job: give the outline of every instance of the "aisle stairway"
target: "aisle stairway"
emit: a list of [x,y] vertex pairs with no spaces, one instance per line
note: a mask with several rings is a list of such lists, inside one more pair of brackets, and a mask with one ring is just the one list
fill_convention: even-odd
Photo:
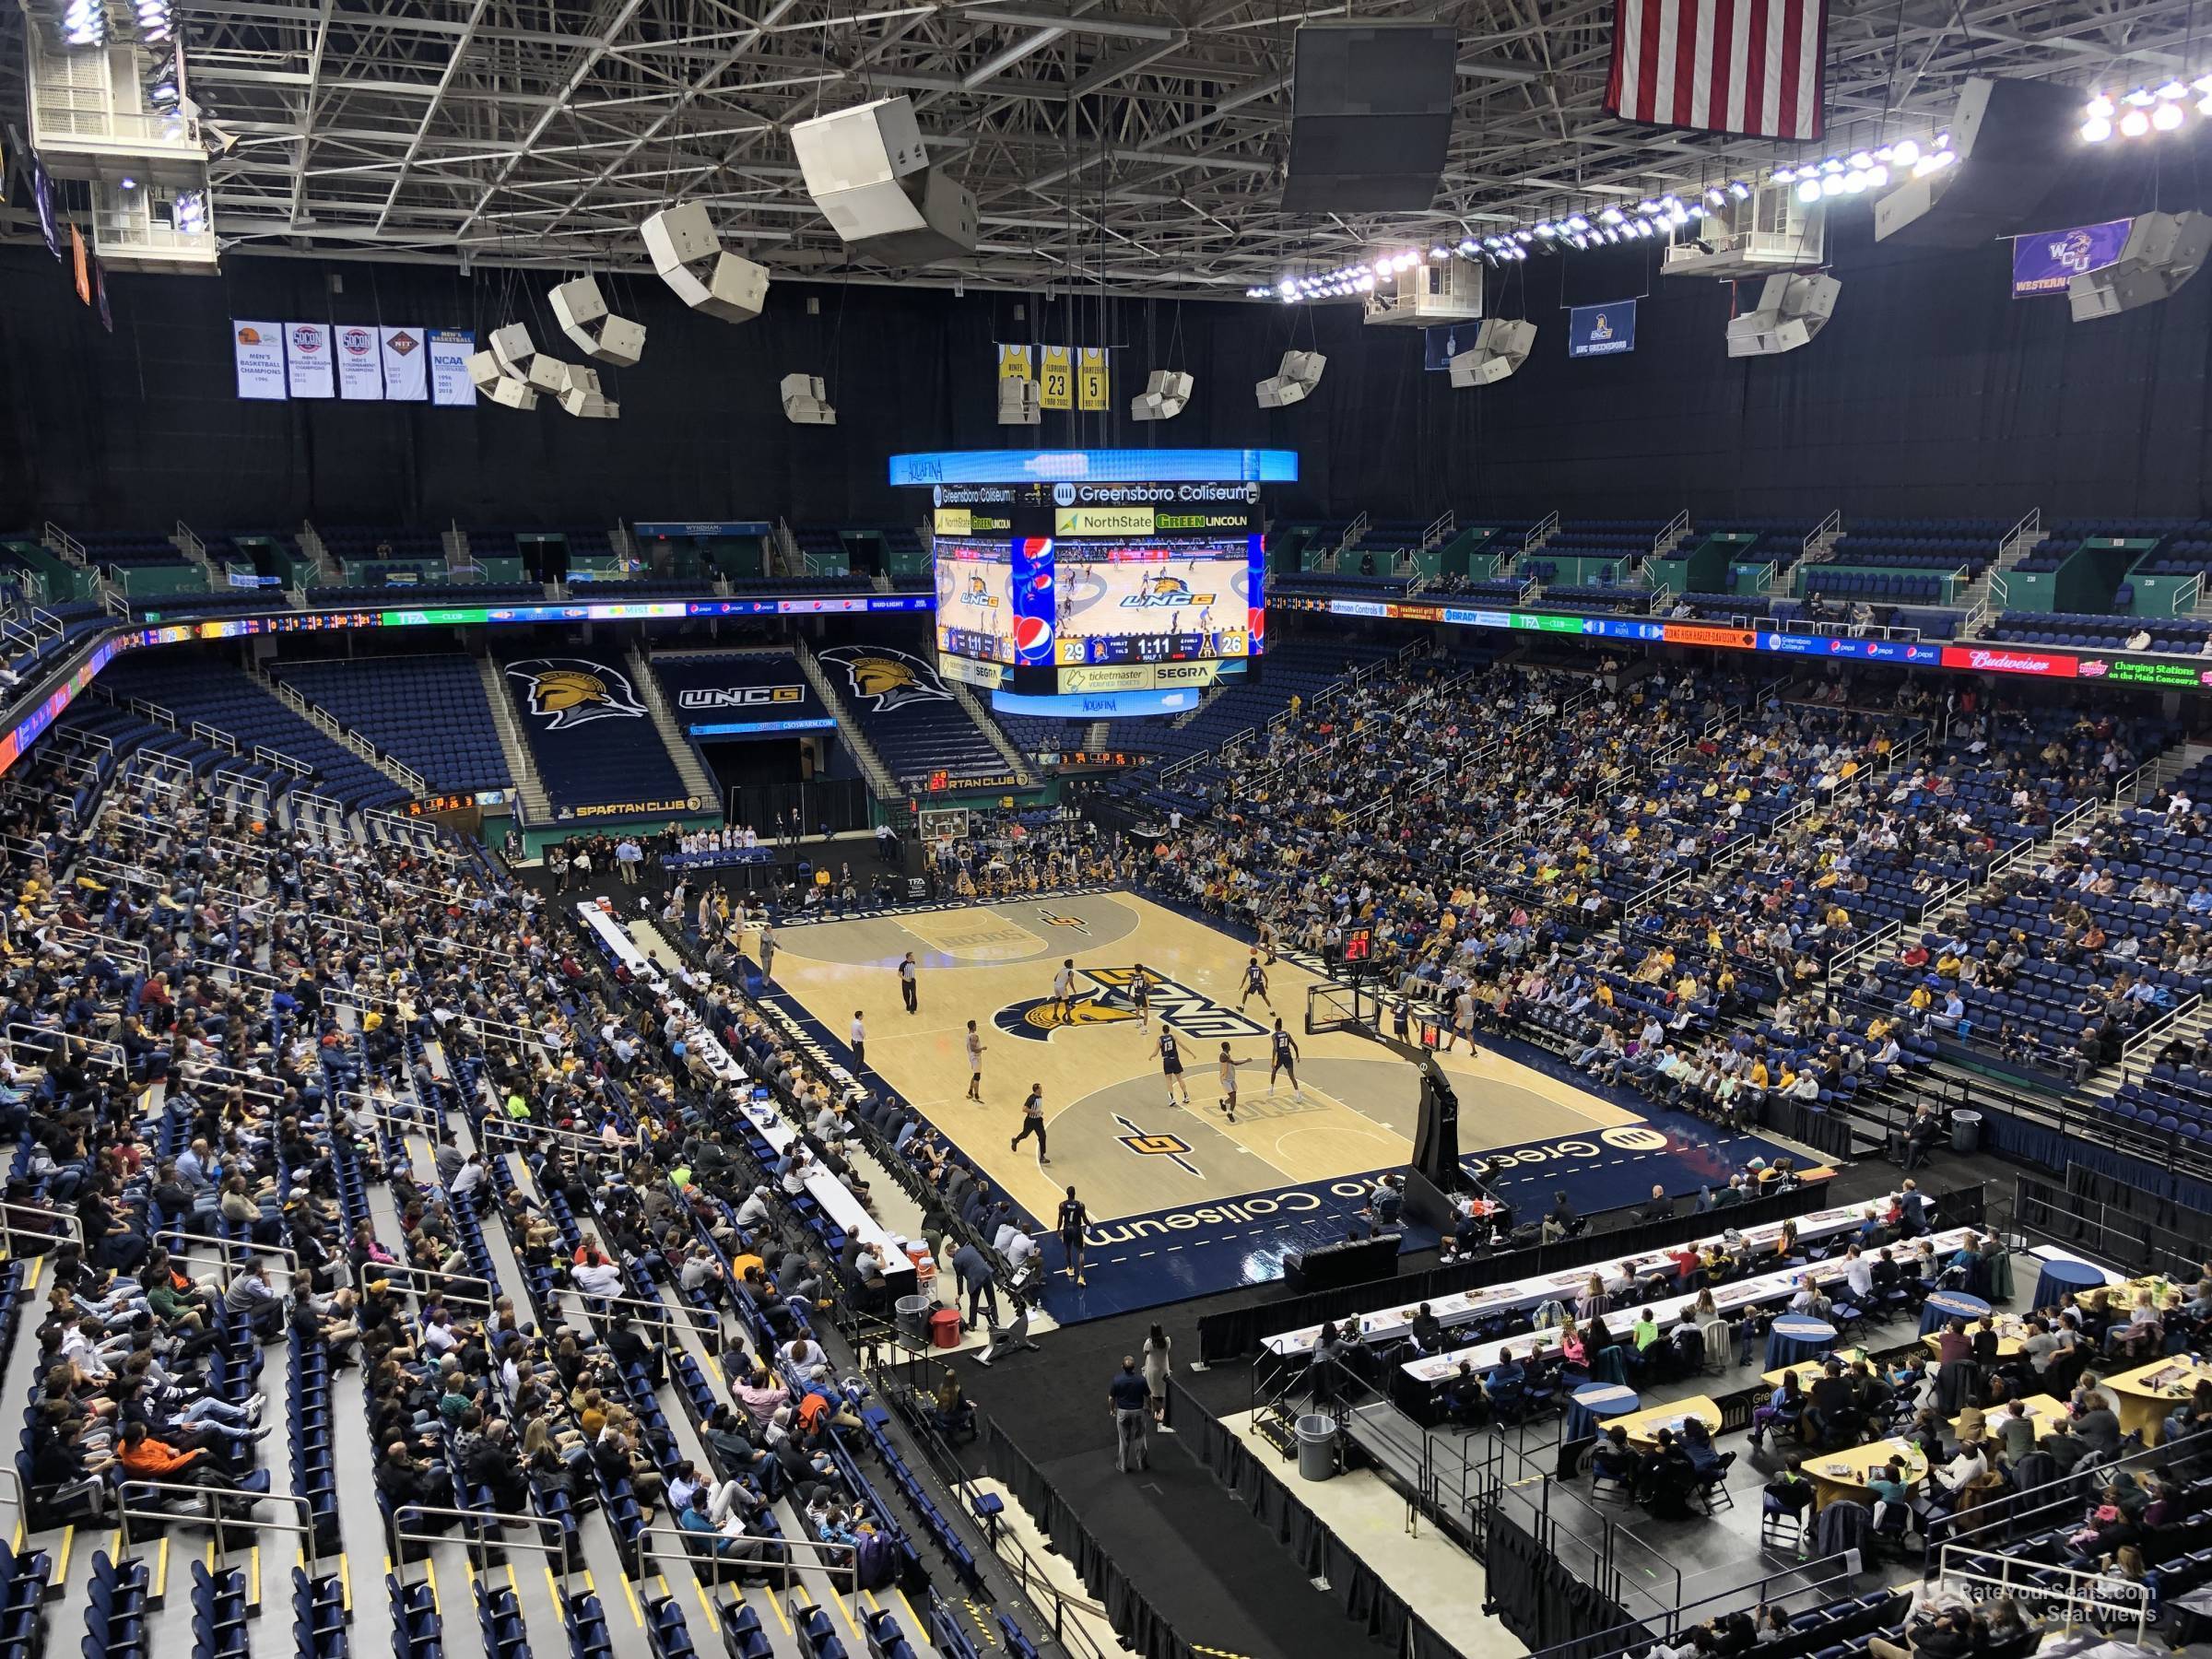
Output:
[[550,802],[517,726],[510,693],[498,663],[488,654],[475,659],[509,772],[515,783],[524,822],[544,824],[553,817]]
[[662,741],[675,763],[687,794],[719,807],[720,787],[675,717],[645,652],[633,644],[626,657],[625,665]]

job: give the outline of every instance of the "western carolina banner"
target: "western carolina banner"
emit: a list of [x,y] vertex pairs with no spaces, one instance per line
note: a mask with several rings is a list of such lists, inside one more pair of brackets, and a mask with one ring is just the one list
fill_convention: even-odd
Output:
[[428,354],[424,329],[406,326],[384,326],[379,329],[383,397],[387,401],[425,401],[428,396]]
[[793,658],[788,655],[662,659],[654,664],[655,673],[687,733],[697,737],[757,737],[832,728],[836,724]]
[[232,320],[237,393],[242,399],[282,400],[286,395],[283,325],[274,322]]
[[379,332],[371,325],[338,325],[335,331],[339,398],[349,401],[381,401],[383,394]]
[[1577,358],[1624,353],[1634,349],[1637,300],[1630,299],[1599,305],[1571,308],[1570,357]]
[[293,323],[286,325],[284,333],[288,394],[294,398],[329,399],[335,395],[335,375],[332,348],[332,329],[328,324]]
[[1791,140],[1818,140],[1823,131],[1826,0],[1618,0],[1606,109],[1624,119],[1652,124]]
[[2132,218],[2124,218],[2088,226],[2018,235],[2013,238],[2013,298],[2064,294],[2070,277],[2111,266],[2119,261],[2132,225]]

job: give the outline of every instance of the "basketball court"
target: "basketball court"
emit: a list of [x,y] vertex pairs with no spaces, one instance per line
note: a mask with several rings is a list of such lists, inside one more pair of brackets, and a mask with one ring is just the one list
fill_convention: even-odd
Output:
[[[1420,1093],[1417,1068],[1355,1033],[1304,1030],[1308,988],[1328,982],[1287,959],[1267,968],[1268,1001],[1241,997],[1250,948],[1226,934],[1148,900],[1118,891],[897,912],[778,928],[773,983],[782,1004],[803,1014],[816,1039],[845,1053],[855,1010],[865,1025],[865,1068],[940,1129],[1036,1217],[1048,1223],[1071,1183],[1088,1208],[1092,1303],[1076,1316],[1153,1304],[1277,1275],[1284,1250],[1342,1238],[1374,1174],[1408,1162]],[[1715,1138],[1693,1119],[1654,1125],[1650,1117],[1578,1086],[1574,1074],[1484,1048],[1439,1056],[1460,1091],[1462,1153],[1499,1153],[1524,1209],[1554,1184],[1585,1189],[1576,1202],[1596,1208],[1591,1179],[1604,1175],[1609,1203],[1640,1198],[1654,1180],[1684,1192],[1712,1172]],[[1031,1085],[1042,1085],[1051,1164],[1039,1164],[1034,1137],[1010,1150]],[[1269,1086],[1270,1036],[1277,1012],[1300,1048],[1297,1094],[1286,1076]],[[1157,1041],[1163,1026],[1178,1037],[1191,1104],[1169,1096]],[[1239,1107],[1233,1123],[1219,1107],[1218,1053],[1224,1041],[1238,1062]],[[983,1041],[982,1103],[968,1100],[967,1021]],[[910,950],[919,965],[919,1012],[905,1012],[897,969]],[[1065,1011],[1053,1003],[1054,974],[1072,959],[1077,988]],[[1140,965],[1151,982],[1148,1030],[1128,994]],[[1100,1271],[1148,1263],[1146,1289]]]

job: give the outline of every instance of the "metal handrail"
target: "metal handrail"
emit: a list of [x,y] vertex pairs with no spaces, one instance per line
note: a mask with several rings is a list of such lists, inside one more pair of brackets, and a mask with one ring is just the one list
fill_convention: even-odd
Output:
[[[857,1606],[857,1565],[853,1562],[840,1563],[824,1558],[829,1552],[853,1553],[853,1547],[804,1538],[747,1535],[743,1540],[730,1539],[721,1533],[696,1533],[674,1526],[648,1525],[638,1528],[638,1554],[641,1568],[650,1556],[674,1553],[654,1550],[643,1541],[652,1535],[674,1537],[683,1542],[682,1559],[687,1565],[713,1567],[725,1564],[751,1567],[764,1566],[760,1561],[724,1556],[719,1546],[724,1542],[782,1548],[786,1552],[780,1565],[783,1572],[782,1591],[787,1594],[803,1569],[823,1572],[835,1587],[841,1575],[851,1581],[850,1593]],[[800,1548],[822,1553],[809,1562],[801,1563],[788,1552]]]
[[[107,1040],[88,1037],[16,1020],[0,1029],[0,1046],[5,1046],[13,1060],[18,1041],[50,1051],[56,1046],[74,1046],[83,1051],[89,1058],[128,1073],[127,1054],[121,1045]],[[17,1036],[19,1031],[30,1033],[45,1041],[35,1045]]]
[[[359,1269],[356,1277],[365,1284],[368,1279],[429,1279],[485,1285],[481,1275],[447,1273],[441,1269],[425,1268],[406,1263],[371,1262]],[[480,1297],[441,1288],[439,1293],[447,1301],[469,1308],[479,1306],[488,1311],[496,1305],[496,1299],[487,1285],[485,1294]]]
[[[173,1523],[181,1517],[159,1509],[131,1510],[126,1495],[133,1489],[179,1492],[207,1500],[218,1554],[228,1552],[223,1535],[226,1527],[243,1527],[255,1532],[284,1532],[302,1537],[311,1576],[317,1576],[320,1558],[310,1500],[301,1495],[284,1493],[252,1493],[187,1483],[145,1480],[125,1474],[120,1481],[116,1513],[121,1535],[120,1550],[127,1552],[131,1545],[129,1520],[134,1517]],[[295,1506],[306,1519],[302,1522],[265,1520],[251,1516],[226,1517],[222,1512],[226,1500],[252,1503],[265,1500]]]
[[[0,1241],[12,1246],[12,1240],[18,1235],[52,1242],[64,1236],[76,1245],[81,1255],[85,1242],[82,1224],[73,1212],[58,1210],[49,1211],[33,1205],[12,1201],[0,1202]],[[60,1232],[8,1226],[5,1220],[6,1216],[16,1213],[38,1217],[45,1220],[63,1224]]]
[[[2031,1562],[2008,1557],[1991,1558],[1970,1546],[1944,1545],[1937,1571],[1942,1580],[1989,1586],[2000,1594],[2033,1603],[2055,1603],[2064,1607],[2090,1610],[2092,1624],[2136,1624],[2138,1642],[2146,1641],[2153,1594],[2147,1584],[2086,1570]],[[1992,1561],[2000,1569],[1996,1574],[1951,1565],[1954,1550]],[[2041,1575],[2056,1573],[2074,1583],[2061,1591],[2045,1583],[2012,1579],[2015,1567]],[[2118,1611],[2119,1619],[2094,1618],[2097,1608]]]

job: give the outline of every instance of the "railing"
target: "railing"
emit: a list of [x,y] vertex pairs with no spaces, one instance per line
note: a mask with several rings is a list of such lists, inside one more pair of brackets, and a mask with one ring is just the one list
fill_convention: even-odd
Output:
[[1448,508],[1424,529],[1419,546],[1423,551],[1441,545],[1451,537],[1456,531],[1455,511]]
[[[219,1557],[229,1552],[225,1531],[242,1529],[251,1534],[277,1533],[299,1536],[311,1576],[320,1576],[320,1558],[311,1503],[302,1495],[281,1493],[246,1493],[179,1482],[142,1480],[125,1476],[120,1486],[116,1517],[121,1535],[118,1553],[127,1553],[132,1545],[130,1523],[134,1518],[159,1522],[157,1532],[162,1532],[178,1518],[172,1512],[157,1508],[133,1509],[129,1501],[134,1492],[171,1492],[203,1500],[208,1506],[207,1523],[214,1530],[216,1553]],[[261,1501],[271,1501],[294,1507],[302,1519],[296,1521],[267,1520],[249,1515],[226,1515],[224,1510],[230,1504],[249,1505]]]
[[1560,520],[1559,512],[1555,510],[1539,522],[1525,534],[1520,551],[1524,553],[1542,547],[1559,528]]
[[2204,578],[2201,573],[2192,573],[2169,590],[2171,608],[2169,614],[2174,616],[2191,615],[2196,611],[2203,599]]
[[[2069,1624],[2087,1624],[2107,1630],[2134,1624],[2137,1644],[2147,1641],[2153,1594],[2149,1585],[2085,1570],[2038,1563],[2008,1557],[1990,1557],[1950,1544],[1944,1548],[1939,1573],[1944,1583],[1979,1586],[1990,1594],[1971,1597],[1978,1601],[2005,1596],[2027,1605],[2022,1608],[2048,1608]],[[1952,1565],[1955,1550],[1975,1565]],[[2057,1575],[2063,1588],[2052,1585],[2051,1575]]]
[[17,1050],[18,1043],[46,1053],[60,1046],[76,1050],[86,1056],[88,1063],[109,1066],[128,1075],[128,1057],[122,1046],[110,1041],[65,1032],[58,1029],[19,1022],[11,1022],[0,1030],[0,1045],[5,1045],[11,1060],[18,1060]]
[[252,758],[258,763],[274,766],[301,777],[312,776],[314,771],[312,767],[267,746],[256,744],[252,750]]
[[207,561],[205,543],[181,518],[176,524],[171,538],[172,542],[187,559],[205,565]]
[[[74,1243],[81,1254],[85,1241],[81,1221],[73,1212],[63,1210],[47,1211],[35,1205],[8,1201],[0,1203],[0,1241],[5,1241],[9,1255],[20,1253],[14,1249],[14,1241],[18,1237],[50,1245],[59,1240]],[[9,1218],[17,1216],[34,1217],[46,1225],[37,1227],[15,1225]]]
[[1801,558],[1809,560],[1815,552],[1824,547],[1828,542],[1841,533],[1841,522],[1840,509],[1831,511],[1804,539],[1801,545]]
[[1691,528],[1691,518],[1688,509],[1678,512],[1655,536],[1652,547],[1653,556],[1661,557],[1677,546]]
[[1335,557],[1340,560],[1343,554],[1356,547],[1371,527],[1371,516],[1368,511],[1363,510],[1347,524],[1345,534],[1335,550]]
[[[742,1540],[732,1540],[718,1532],[700,1533],[671,1526],[648,1525],[639,1528],[637,1547],[641,1570],[649,1570],[651,1559],[655,1556],[697,1567],[725,1565],[760,1567],[771,1552],[782,1551],[781,1559],[768,1565],[782,1569],[782,1593],[788,1594],[801,1571],[818,1571],[830,1579],[833,1589],[843,1583],[842,1594],[858,1606],[857,1566],[851,1560],[852,1546],[786,1536],[759,1536],[749,1534]],[[657,1550],[643,1541],[653,1535],[678,1540],[677,1548]],[[749,1555],[724,1554],[721,1546],[740,1543]],[[804,1549],[811,1553],[809,1559],[800,1559],[794,1552]],[[840,1554],[848,1558],[844,1562],[830,1559]]]
[[199,741],[234,755],[241,754],[241,746],[234,736],[204,722],[194,719],[185,734]]
[[82,567],[88,563],[84,547],[65,531],[51,521],[42,523],[41,535],[41,545],[53,551],[66,561]]
[[2006,569],[2041,538],[2041,524],[2040,508],[2031,509],[2001,537],[1996,565],[1997,569]]
[[[409,1559],[405,1545],[412,1543],[425,1546],[421,1559],[429,1562],[430,1547],[461,1542],[472,1548],[485,1550],[520,1547],[547,1556],[549,1571],[556,1562],[562,1578],[582,1568],[580,1560],[572,1562],[566,1546],[559,1536],[560,1520],[546,1515],[418,1505],[411,1502],[395,1505],[389,1533],[394,1545],[392,1571],[404,1585]],[[448,1532],[412,1532],[399,1524],[405,1515],[420,1518],[445,1517],[472,1524],[459,1541]],[[549,1542],[542,1536],[516,1536],[505,1530],[511,1527],[526,1527],[535,1534],[551,1527],[557,1535]]]

